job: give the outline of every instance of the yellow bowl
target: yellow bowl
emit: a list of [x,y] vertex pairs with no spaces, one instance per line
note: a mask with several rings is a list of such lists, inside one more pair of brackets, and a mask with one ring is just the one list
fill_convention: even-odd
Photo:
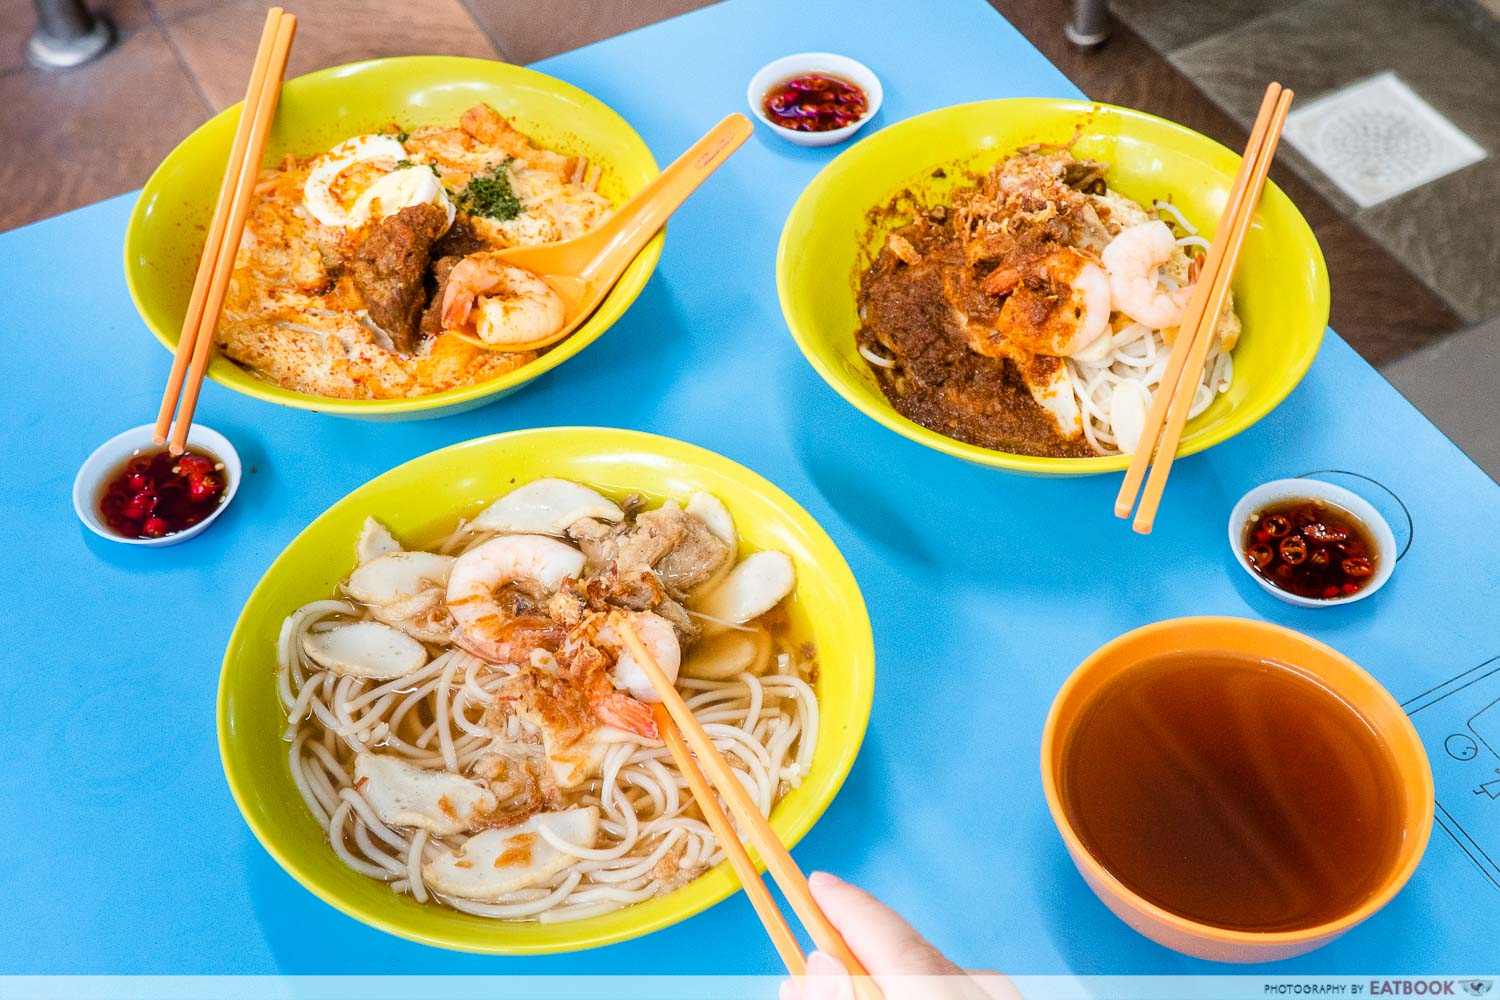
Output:
[[[1124,470],[1129,457],[1054,458],[1019,455],[964,443],[910,421],[891,406],[856,348],[856,281],[892,226],[871,227],[866,214],[907,188],[936,194],[964,183],[966,172],[983,169],[1027,143],[1073,143],[1076,153],[1109,163],[1108,184],[1143,204],[1169,198],[1201,232],[1211,236],[1227,197],[1240,156],[1183,126],[1130,109],[1061,99],[1008,99],[957,105],[913,117],[873,134],[834,159],[810,183],[792,209],[782,233],[777,258],[777,283],[783,314],[797,344],[820,375],[851,404],[890,429],[936,450],[984,465],[1037,475],[1077,475]],[[1234,386],[1187,426],[1178,454],[1194,454],[1234,436],[1271,411],[1301,379],[1317,352],[1327,321],[1330,289],[1322,254],[1309,225],[1281,190],[1268,184],[1240,260],[1233,289],[1245,330],[1234,352]],[[945,168],[946,180],[930,176],[937,167]]]
[[[465,108],[486,101],[544,146],[573,155],[584,155],[603,168],[599,191],[617,205],[636,193],[659,172],[646,143],[618,113],[577,87],[533,70],[494,61],[448,56],[421,56],[373,60],[326,69],[286,82],[265,157],[271,163],[288,153],[308,156],[348,137],[397,123],[403,126],[456,122]],[[175,351],[204,238],[238,117],[237,104],[204,123],[172,151],[147,182],[129,220],[124,247],[125,279],[139,314],[163,346]],[[636,258],[592,317],[561,344],[524,366],[489,381],[419,397],[384,400],[339,399],[285,389],[218,355],[207,370],[210,378],[238,392],[281,405],[367,419],[422,419],[446,415],[488,403],[560,364],[584,349],[620,318],[646,284],[660,256],[664,234],[659,234]]]
[[294,539],[265,573],[243,609],[226,650],[218,693],[218,734],[222,763],[233,796],[254,834],[284,869],[325,902],[374,927],[423,943],[475,952],[527,954],[573,951],[632,938],[680,921],[729,896],[739,885],[725,864],[670,893],[603,916],[554,925],[494,921],[395,894],[386,885],[352,871],[339,861],[294,787],[281,734],[286,719],[276,691],[275,649],[281,622],[307,601],[328,597],[353,567],[355,541],[365,516],[377,516],[401,538],[420,541],[450,530],[458,518],[528,479],[551,475],[574,479],[618,496],[631,491],[682,499],[695,490],[711,492],[728,506],[747,549],[776,548],[791,555],[798,584],[790,604],[793,633],[805,636],[817,648],[818,742],[809,775],[774,807],[770,822],[786,845],[797,843],[832,801],[854,761],[867,724],[874,687],[874,651],[870,624],[857,583],[834,543],[808,513],[771,483],[727,458],[679,441],[633,431],[592,428],[545,428],[483,437],[416,458],[370,481],[333,505]]

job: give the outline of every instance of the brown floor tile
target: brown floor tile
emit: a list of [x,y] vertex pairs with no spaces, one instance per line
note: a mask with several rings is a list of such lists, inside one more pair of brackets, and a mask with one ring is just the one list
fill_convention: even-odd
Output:
[[[406,0],[320,0],[315,4],[297,4],[299,22],[287,76],[299,75],[316,69],[369,58],[413,54],[446,54],[495,58],[498,53],[458,0],[423,0],[420,10]],[[216,109],[221,109],[241,99],[267,5],[259,0],[238,0],[184,17],[165,19],[162,26]]]
[[[180,19],[200,13],[211,8],[223,6],[227,0],[144,0],[161,21]],[[283,0],[281,5],[302,17],[303,11],[300,4]],[[274,5],[270,0],[262,5],[262,10]]]
[[1158,51],[1167,53],[1236,27],[1287,5],[1287,0],[1114,0],[1110,5],[1111,11]]
[[153,27],[128,35],[113,52],[97,61],[59,74],[26,68],[0,77],[0,107],[5,108],[0,134],[0,187],[7,195],[0,203],[0,231],[126,191],[141,184],[166,153],[210,113],[164,39]]
[[532,0],[465,0],[508,60],[518,63],[528,63],[709,5],[709,0],[558,0],[541,5]]
[[[1381,365],[1458,330],[1464,324],[1451,308],[1290,168],[1280,154],[1271,176],[1306,216],[1315,231],[1327,261],[1332,287],[1331,324],[1370,362]],[[1067,43],[1061,30],[1070,10],[1069,0],[989,0],[1016,27],[1091,98],[1145,110],[1179,122],[1238,150],[1247,139],[1245,128],[1203,96],[1193,83],[1126,25],[1117,24],[1112,38],[1097,51],[1084,52]]]
[[[35,26],[35,13],[31,0],[0,0],[0,74],[27,65],[25,45]],[[107,17],[122,37],[150,24],[150,17],[144,0],[88,0],[90,9]]]

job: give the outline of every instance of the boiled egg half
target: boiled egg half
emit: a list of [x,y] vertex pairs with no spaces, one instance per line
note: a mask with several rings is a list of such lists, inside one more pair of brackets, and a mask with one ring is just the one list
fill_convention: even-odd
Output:
[[444,187],[430,168],[424,165],[396,166],[407,159],[407,152],[398,140],[389,135],[362,135],[345,140],[315,159],[304,184],[304,205],[311,216],[322,225],[340,228],[358,228],[372,219],[384,218],[412,205],[432,203],[444,209],[450,226],[455,216],[455,208]]

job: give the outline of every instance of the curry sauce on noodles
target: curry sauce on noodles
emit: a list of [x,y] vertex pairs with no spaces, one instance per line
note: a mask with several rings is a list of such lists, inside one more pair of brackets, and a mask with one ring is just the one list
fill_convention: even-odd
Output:
[[[217,334],[217,345],[228,357],[285,388],[327,396],[375,399],[426,395],[495,378],[537,357],[540,351],[493,342],[473,323],[444,322],[448,277],[466,260],[483,263],[487,251],[579,237],[609,213],[610,203],[596,191],[599,167],[539,146],[488,105],[470,107],[456,124],[429,125],[352,138],[314,157],[289,156],[260,175]],[[499,300],[508,290],[479,284],[470,296],[482,315],[489,296]]]
[[[1134,450],[1208,243],[1170,202],[1143,206],[1107,185],[1108,164],[1076,157],[1068,148],[1037,146],[1020,149],[937,202],[909,189],[871,213],[871,228],[887,230],[881,247],[857,279],[860,324],[855,345],[896,410],[919,424],[966,442],[1015,453],[1076,458]],[[1190,415],[1196,416],[1229,388],[1240,322],[1231,299],[1220,317]]]

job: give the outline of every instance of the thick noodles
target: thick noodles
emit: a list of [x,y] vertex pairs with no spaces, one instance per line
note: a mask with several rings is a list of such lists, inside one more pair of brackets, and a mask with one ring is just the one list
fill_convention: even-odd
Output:
[[[384,682],[337,674],[308,655],[308,640],[340,624],[371,619],[368,610],[352,600],[311,601],[286,618],[278,642],[279,694],[289,720],[285,733],[291,777],[343,864],[423,903],[433,898],[459,910],[487,917],[558,922],[598,915],[663,894],[723,860],[723,853],[664,746],[654,740],[612,730],[597,776],[549,803],[549,808],[598,807],[599,837],[591,848],[572,844],[544,828],[538,831],[549,845],[571,857],[565,867],[539,883],[484,901],[440,894],[428,886],[421,866],[444,851],[460,848],[468,833],[444,837],[383,822],[354,776],[355,755],[371,750],[425,769],[475,777],[495,758],[524,767],[543,753],[537,735],[514,713],[497,730],[486,724],[498,690],[523,667],[486,662],[452,644],[428,647],[437,654],[418,671]],[[728,680],[679,679],[677,687],[764,814],[807,774],[815,748],[819,705],[806,677],[810,663],[785,641],[778,641],[770,671],[763,677],[745,673]],[[487,539],[461,529],[433,551],[463,552]],[[496,810],[523,815],[537,806],[520,790]],[[537,650],[534,663],[550,655]]]

